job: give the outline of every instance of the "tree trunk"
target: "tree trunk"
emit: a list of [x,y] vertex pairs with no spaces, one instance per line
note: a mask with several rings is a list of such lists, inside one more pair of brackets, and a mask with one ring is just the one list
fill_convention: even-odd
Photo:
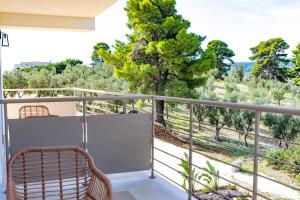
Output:
[[215,134],[215,140],[219,142],[221,142],[220,133],[219,123],[217,123],[215,128],[215,132],[216,136]]
[[247,148],[248,146],[247,138],[248,134],[249,133],[246,133],[244,137],[245,145]]
[[282,143],[280,138],[279,145],[280,149],[282,147]]
[[201,122],[199,121],[198,121],[198,125],[199,123],[198,128],[200,132],[202,128],[201,126]]
[[166,125],[163,114],[164,114],[164,101],[162,100],[155,100],[156,102],[156,108],[157,122],[161,124],[166,127]]

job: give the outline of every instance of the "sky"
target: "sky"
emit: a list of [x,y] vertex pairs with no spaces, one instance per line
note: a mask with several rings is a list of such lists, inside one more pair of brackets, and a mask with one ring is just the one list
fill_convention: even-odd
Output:
[[[248,61],[251,54],[250,48],[257,45],[261,41],[276,37],[283,37],[291,47],[288,51],[290,57],[292,51],[300,41],[300,0],[177,0],[177,7],[178,13],[191,22],[191,28],[188,30],[207,37],[202,46],[204,49],[210,40],[218,39],[226,42],[236,55],[233,59],[237,62]],[[127,18],[124,9],[127,0],[120,0],[100,15],[96,17],[96,31],[92,32],[66,32],[60,31],[38,30],[4,29],[3,31],[9,35],[10,43],[10,48],[3,48],[2,55],[3,70],[9,70],[13,69],[14,65],[21,62],[36,61],[49,61],[54,62],[63,60],[69,58],[76,58],[81,59],[86,65],[91,63],[90,57],[93,49],[93,45],[99,42],[105,42],[113,46],[115,39],[125,40],[125,34],[130,32],[126,26]]]

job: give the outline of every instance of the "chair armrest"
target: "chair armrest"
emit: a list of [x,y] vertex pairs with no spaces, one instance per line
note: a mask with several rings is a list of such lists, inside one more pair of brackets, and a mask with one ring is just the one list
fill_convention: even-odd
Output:
[[91,197],[92,199],[101,200],[112,200],[112,187],[110,182],[108,178],[99,170],[92,164],[92,166],[90,166],[92,174],[92,175],[87,191],[87,195]]

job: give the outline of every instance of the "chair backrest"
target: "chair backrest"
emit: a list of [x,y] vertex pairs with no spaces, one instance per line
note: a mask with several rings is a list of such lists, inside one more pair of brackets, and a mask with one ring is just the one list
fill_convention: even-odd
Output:
[[[63,147],[27,148],[16,153],[8,162],[8,183],[7,187],[8,191],[8,199],[79,199],[110,199],[111,195],[110,183],[102,173],[98,170],[97,170],[91,157],[86,151],[78,147],[67,146]],[[102,192],[100,198],[90,198],[90,197],[94,191],[92,190],[98,186],[98,195]],[[101,187],[98,185],[102,183]]]
[[46,106],[42,105],[25,105],[27,106],[22,106],[19,110],[19,118],[22,119],[36,117],[47,116],[51,116],[51,115],[48,108]]

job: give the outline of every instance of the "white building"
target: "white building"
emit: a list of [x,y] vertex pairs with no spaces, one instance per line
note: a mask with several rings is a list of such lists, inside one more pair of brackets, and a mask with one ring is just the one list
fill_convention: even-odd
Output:
[[52,62],[45,62],[35,61],[32,61],[28,62],[20,62],[19,64],[15,64],[14,67],[16,69],[21,69],[30,67],[39,66],[46,66],[50,64]]

